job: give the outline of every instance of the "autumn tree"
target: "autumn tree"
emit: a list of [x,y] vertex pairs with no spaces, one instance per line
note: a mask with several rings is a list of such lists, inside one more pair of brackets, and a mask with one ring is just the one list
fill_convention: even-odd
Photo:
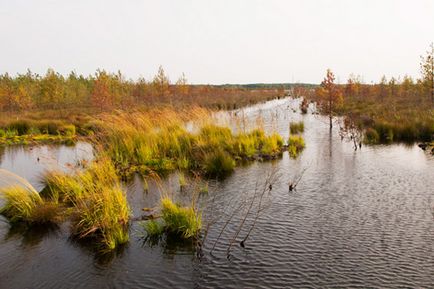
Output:
[[338,86],[334,83],[335,79],[333,72],[329,69],[327,69],[326,76],[319,87],[316,92],[320,105],[320,109],[329,116],[329,120],[330,130],[332,129],[333,125],[333,118],[336,113],[338,109],[343,103],[343,97],[341,92]]
[[387,84],[387,79],[385,75],[383,75],[379,84],[379,95],[382,102],[384,101],[384,99],[388,94],[387,89],[388,91]]
[[188,84],[187,79],[184,73],[182,73],[181,77],[177,80],[176,85],[176,93],[181,96],[185,96],[188,95],[189,91],[189,87]]
[[166,97],[170,95],[170,91],[169,89],[170,83],[169,79],[166,75],[164,70],[162,66],[160,66],[157,74],[154,78],[152,82],[152,85],[158,97],[162,98]]
[[110,78],[107,72],[103,70],[98,70],[95,76],[95,78],[91,96],[91,100],[93,105],[100,108],[102,110],[111,107],[113,103],[112,97],[110,93]]
[[431,101],[434,105],[434,44],[432,43],[431,42],[430,48],[431,49],[427,51],[425,56],[421,56],[420,69],[421,67],[422,80],[425,88],[431,98]]
[[46,75],[41,79],[40,86],[41,90],[40,91],[41,95],[40,98],[43,106],[50,108],[57,108],[64,100],[64,80],[63,76],[56,72],[52,69],[48,69]]

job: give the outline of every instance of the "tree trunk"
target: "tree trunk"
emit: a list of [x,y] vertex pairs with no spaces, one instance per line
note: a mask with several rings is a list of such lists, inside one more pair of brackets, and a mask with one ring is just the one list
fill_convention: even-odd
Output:
[[330,113],[329,118],[329,122],[330,132],[332,129],[332,116]]

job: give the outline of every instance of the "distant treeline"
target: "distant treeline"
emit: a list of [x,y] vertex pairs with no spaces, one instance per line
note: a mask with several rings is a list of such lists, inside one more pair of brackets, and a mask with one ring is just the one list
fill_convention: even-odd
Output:
[[313,89],[317,87],[318,86],[317,84],[303,83],[253,83],[251,84],[228,84],[218,85],[219,87],[236,88],[258,89],[271,89],[282,88],[286,90],[295,88],[296,87],[310,88]]
[[104,110],[133,107],[140,105],[155,105],[159,104],[182,105],[194,104],[206,107],[221,108],[234,108],[267,100],[285,95],[285,89],[291,88],[291,84],[260,84],[238,85],[189,85],[186,78],[183,74],[175,83],[171,83],[161,66],[156,76],[149,81],[142,78],[135,81],[127,79],[121,72],[111,73],[99,69],[95,74],[86,77],[72,72],[66,76],[49,69],[45,75],[39,75],[28,71],[24,74],[12,76],[7,73],[0,75],[0,111],[18,112],[23,111],[66,108],[84,108]]

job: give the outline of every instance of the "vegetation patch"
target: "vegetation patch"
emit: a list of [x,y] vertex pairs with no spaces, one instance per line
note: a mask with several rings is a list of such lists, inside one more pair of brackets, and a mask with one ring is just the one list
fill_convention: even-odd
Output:
[[291,122],[290,125],[290,133],[293,134],[298,134],[304,132],[304,122],[300,121],[301,122]]
[[301,151],[305,148],[305,143],[303,137],[302,137],[298,135],[290,135],[289,139],[288,140],[288,151],[290,156],[294,158],[298,156]]
[[45,188],[40,194],[18,187],[12,187],[0,188],[0,197],[5,198],[6,204],[1,208],[0,213],[7,217],[11,223],[21,222],[31,225],[40,225],[50,223],[58,224],[68,217],[72,226],[72,235],[80,239],[86,239],[93,240],[100,251],[111,250],[128,241],[128,225],[130,217],[130,209],[125,194],[122,189],[114,167],[109,160],[100,158],[85,170],[72,175],[67,175],[61,172],[49,172],[44,176]]
[[11,224],[18,223],[25,223],[29,225],[59,224],[63,219],[63,211],[58,203],[54,201],[41,198],[39,194],[17,186],[10,187],[0,188],[0,198],[5,199],[5,205],[0,209],[0,213],[10,220]]

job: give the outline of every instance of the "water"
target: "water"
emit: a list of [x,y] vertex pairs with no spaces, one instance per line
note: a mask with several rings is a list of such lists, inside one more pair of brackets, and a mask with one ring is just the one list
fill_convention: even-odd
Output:
[[[7,222],[0,222],[0,288],[195,288],[348,287],[434,287],[434,158],[414,145],[366,146],[355,152],[350,143],[342,142],[336,131],[330,136],[326,119],[316,115],[302,115],[292,110],[297,107],[298,101],[284,99],[254,106],[244,111],[245,123],[254,123],[261,115],[265,129],[277,131],[287,138],[289,121],[303,120],[305,124],[304,136],[307,146],[298,159],[292,159],[286,154],[278,160],[239,167],[231,176],[220,182],[210,182],[210,192],[201,198],[205,219],[216,221],[211,227],[202,251],[203,256],[198,259],[194,245],[165,239],[155,244],[143,243],[141,226],[135,221],[131,227],[131,240],[125,248],[109,256],[100,256],[69,238],[69,228],[67,222],[59,229],[34,232],[11,231]],[[91,154],[89,147],[82,143],[80,149],[68,147],[23,149],[6,148],[0,159],[0,166],[29,179],[33,185],[38,186],[38,177],[46,167],[55,164],[63,167]],[[257,188],[257,197],[267,176],[274,172],[275,180],[271,192],[264,195],[261,211],[244,248],[238,245],[254,222],[257,210],[254,206],[228,256],[228,246],[246,213],[238,205],[245,203],[247,208]],[[154,207],[160,198],[158,186],[149,181],[149,193],[144,192],[142,180],[137,176],[133,181],[125,185],[134,215],[141,216],[143,207]],[[165,180],[165,188],[171,188],[178,199],[189,199],[189,189],[179,193],[177,177],[175,173]],[[296,191],[289,192],[287,183],[304,173]],[[48,165],[34,158],[45,153],[53,157]],[[235,209],[237,212],[217,242],[222,227]],[[221,122],[229,121],[224,113],[219,115]],[[239,121],[234,127],[243,128]],[[215,242],[215,249],[210,253]]]

